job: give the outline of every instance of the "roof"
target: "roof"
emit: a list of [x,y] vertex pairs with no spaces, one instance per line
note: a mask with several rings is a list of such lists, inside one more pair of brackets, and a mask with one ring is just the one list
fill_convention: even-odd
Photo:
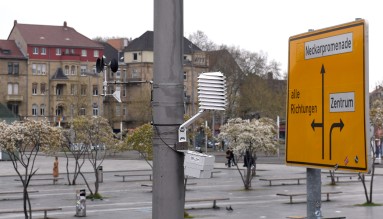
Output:
[[9,110],[6,106],[1,103],[0,104],[0,120],[2,121],[6,121],[6,123],[10,124],[15,121],[19,119],[18,118],[17,115],[13,114],[13,112]]
[[118,50],[113,47],[113,46],[106,42],[100,42],[104,47],[104,56],[106,57],[104,61],[105,63],[109,63],[112,59],[117,59],[115,60],[119,61],[118,58],[118,54],[119,56]]
[[55,80],[68,80],[68,78],[64,73],[62,69],[63,68],[57,68],[56,72],[54,74],[51,79],[53,80],[57,79]]
[[[135,39],[131,42],[129,44],[124,50],[125,52],[134,51],[153,51],[154,49],[154,45],[153,47],[154,41],[154,32],[152,31],[146,31],[145,33],[140,36],[140,37]],[[186,38],[184,37],[183,41],[184,47],[184,54],[192,54],[192,51],[200,51],[202,50]],[[192,45],[192,48],[190,48],[190,45]]]
[[26,59],[26,57],[25,57],[17,46],[14,40],[0,40],[0,58],[3,59]]
[[[81,34],[77,32],[74,28],[67,26],[67,23],[65,21],[63,26],[40,25],[28,24],[20,24],[15,21],[15,23],[11,33],[17,30],[21,33],[20,34],[26,42],[27,44],[32,45],[57,46],[73,47],[92,48],[102,48],[102,46]],[[12,35],[10,33],[8,40]]]

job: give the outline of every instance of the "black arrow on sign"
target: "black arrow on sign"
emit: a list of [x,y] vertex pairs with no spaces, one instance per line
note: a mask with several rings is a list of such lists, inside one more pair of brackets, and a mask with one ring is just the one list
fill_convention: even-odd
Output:
[[330,132],[330,141],[329,145],[330,147],[329,158],[331,161],[332,157],[332,130],[335,128],[340,128],[340,130],[341,132],[344,126],[343,120],[342,122],[341,118],[339,123],[334,123],[331,125]]
[[[322,124],[324,128],[324,83],[325,68],[323,64],[322,64],[321,68],[321,72],[320,72],[322,76]],[[324,158],[324,129],[323,127],[322,130],[322,161]]]
[[315,127],[322,127],[323,129],[323,123],[315,123],[315,119],[314,118],[311,124],[312,129],[315,131]]
[[321,127],[322,129],[322,159],[324,159],[324,108],[324,80],[325,68],[323,64],[322,63],[320,74],[321,72],[322,78],[322,123],[315,123],[315,119],[312,121],[311,126],[313,128],[314,132],[316,127]]

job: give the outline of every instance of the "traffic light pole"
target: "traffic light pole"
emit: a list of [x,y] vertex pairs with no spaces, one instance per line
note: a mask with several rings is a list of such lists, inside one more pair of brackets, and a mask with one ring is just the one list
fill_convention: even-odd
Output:
[[154,3],[154,69],[152,106],[154,135],[153,138],[153,186],[152,205],[152,219],[175,219],[184,218],[184,204],[185,200],[184,185],[184,170],[183,166],[184,154],[176,151],[176,146],[178,142],[178,128],[183,122],[184,109],[183,106],[183,72],[182,68],[183,60],[183,0],[178,1],[168,0],[156,0]]

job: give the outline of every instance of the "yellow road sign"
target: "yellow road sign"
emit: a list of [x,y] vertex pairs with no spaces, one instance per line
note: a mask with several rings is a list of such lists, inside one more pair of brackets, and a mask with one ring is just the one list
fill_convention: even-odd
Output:
[[369,161],[369,150],[368,81],[368,25],[363,19],[357,21],[306,33],[290,37],[289,42],[288,96],[287,100],[286,149],[286,164],[319,168],[336,169],[363,172],[368,171]]

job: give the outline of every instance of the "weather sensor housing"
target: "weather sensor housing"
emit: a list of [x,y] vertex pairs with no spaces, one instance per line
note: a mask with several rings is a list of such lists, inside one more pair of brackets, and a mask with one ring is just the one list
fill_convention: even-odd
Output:
[[205,110],[217,110],[221,111],[225,109],[227,103],[226,96],[226,83],[225,76],[220,72],[211,72],[207,73],[202,73],[198,78],[198,94],[199,108],[199,112],[179,127],[178,138],[179,136],[179,142],[187,142],[186,131],[187,127],[191,124],[197,119],[204,114]]

